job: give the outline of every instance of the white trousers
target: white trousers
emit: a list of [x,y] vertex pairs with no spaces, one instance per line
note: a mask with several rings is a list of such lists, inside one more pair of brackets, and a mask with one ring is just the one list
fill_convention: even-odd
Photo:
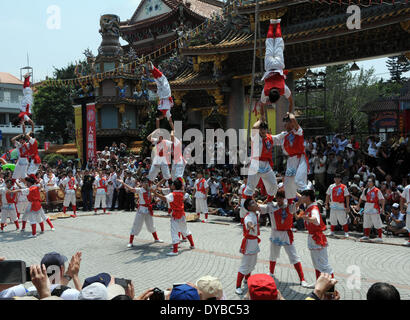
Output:
[[410,213],[407,213],[406,220],[406,228],[409,233],[410,231]]
[[296,156],[292,157],[288,157],[287,164],[287,168],[284,180],[285,195],[287,199],[294,199],[296,196],[297,190],[305,190],[307,187],[307,165],[305,157],[302,155],[301,159]]
[[330,221],[332,226],[336,226],[338,223],[342,226],[347,224],[347,215],[345,211],[346,210],[340,210],[330,209]]
[[65,195],[63,205],[65,207],[69,207],[69,206],[71,203],[73,207],[74,206],[76,205],[76,194],[74,193],[65,193]]
[[156,230],[154,226],[153,217],[148,213],[143,213],[137,212],[137,213],[134,220],[133,226],[131,231],[131,235],[138,236],[142,229],[144,222],[147,228],[147,229],[150,233],[154,233],[157,231]]
[[169,166],[166,164],[163,164],[159,165],[152,165],[150,170],[148,176],[147,176],[150,181],[154,181],[160,172],[162,172],[163,178],[167,180],[171,179],[171,175],[170,173]]
[[238,271],[244,275],[247,275],[251,273],[255,268],[257,262],[257,258],[258,254],[251,254],[247,255],[243,255],[242,257],[241,264]]
[[44,215],[44,212],[42,208],[40,210],[35,212],[33,211],[29,211],[29,221],[31,225],[35,225],[34,224],[43,222],[42,216],[42,212]]
[[320,271],[322,273],[326,273],[331,274],[334,272],[328,261],[328,256],[327,247],[325,247],[321,249],[316,249],[310,250],[312,262],[315,269]]
[[33,160],[32,159],[28,167],[27,172],[28,175],[34,174],[34,176],[37,172],[40,166],[40,164],[35,164]]
[[270,71],[278,69],[281,70],[285,69],[284,56],[284,52],[285,46],[283,38],[267,38],[266,41],[265,64],[265,71]]
[[107,198],[107,195],[105,194],[96,194],[95,199],[94,208],[99,210],[100,206],[104,209],[107,208],[106,202]]
[[[31,204],[27,201],[23,201],[25,202],[17,202],[17,209],[18,213],[22,214],[26,214],[26,210],[29,208],[29,204]],[[26,219],[25,221],[27,221]]]
[[368,229],[373,227],[377,229],[381,229],[382,227],[382,222],[380,216],[380,214],[372,214],[364,213],[363,216],[363,227],[364,229]]
[[27,177],[27,169],[29,164],[27,158],[19,158],[16,164],[13,174],[12,178],[15,179],[23,179]]
[[[292,243],[291,245],[287,245],[283,246],[288,256],[290,263],[293,265],[301,261],[300,258],[297,253],[296,248]],[[270,261],[276,261],[280,257],[280,253],[282,246],[279,246],[271,242],[270,249]]]
[[264,173],[258,173],[251,175],[248,176],[247,185],[245,189],[244,194],[248,196],[253,196],[255,189],[258,184],[260,179],[262,178],[267,194],[271,196],[275,196],[277,192],[278,187],[277,184],[277,180],[275,175],[272,169],[271,168],[268,172]]
[[3,224],[7,222],[7,218],[10,218],[11,221],[14,222],[18,220],[17,216],[17,212],[14,206],[13,207],[12,209],[5,209],[4,206],[1,210],[1,223]]
[[208,213],[208,210],[207,199],[198,198],[194,198],[196,199],[196,213],[204,213],[202,214]]
[[185,165],[183,164],[174,164],[172,165],[171,176],[173,181],[179,178],[183,178],[185,169]]
[[177,219],[171,218],[171,232],[172,244],[176,244],[180,243],[180,239],[178,233],[181,232],[184,237],[187,237],[192,234],[188,229],[186,221],[186,217],[185,216],[180,219]]

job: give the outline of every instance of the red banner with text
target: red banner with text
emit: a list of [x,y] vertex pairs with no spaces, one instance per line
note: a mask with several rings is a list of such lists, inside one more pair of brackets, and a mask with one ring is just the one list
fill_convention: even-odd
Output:
[[93,163],[96,159],[96,152],[97,154],[96,145],[96,111],[95,104],[87,104],[87,133],[86,140],[87,138],[86,149],[87,161],[91,160]]

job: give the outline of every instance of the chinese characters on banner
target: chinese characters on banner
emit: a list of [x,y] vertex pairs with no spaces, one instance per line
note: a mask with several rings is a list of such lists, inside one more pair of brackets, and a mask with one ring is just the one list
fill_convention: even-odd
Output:
[[77,149],[78,157],[82,162],[83,156],[83,137],[82,116],[82,107],[81,105],[77,105],[75,106],[74,107],[75,120],[76,138],[76,145]]
[[96,159],[96,111],[95,104],[87,104],[87,120],[86,149],[87,161],[91,160],[93,163]]

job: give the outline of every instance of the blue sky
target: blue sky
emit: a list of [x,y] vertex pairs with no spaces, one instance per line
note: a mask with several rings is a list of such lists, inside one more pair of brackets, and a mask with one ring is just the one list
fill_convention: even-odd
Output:
[[[30,63],[34,70],[35,81],[44,79],[47,75],[52,76],[53,67],[63,67],[70,63],[84,58],[82,52],[87,48],[91,49],[96,56],[101,39],[99,32],[99,20],[101,15],[109,13],[119,15],[122,20],[130,19],[141,0],[52,0],[16,0],[10,1],[0,0],[0,41],[1,45],[0,58],[0,72],[8,72],[18,77],[20,68],[27,64],[27,53],[29,53]],[[368,68],[375,67],[378,77],[388,78],[389,74],[385,64],[385,59],[377,59],[358,63],[360,67]],[[46,10],[52,6],[59,6],[61,15],[61,28],[56,30],[48,28],[47,24],[52,16]],[[122,45],[126,42],[121,40]]]

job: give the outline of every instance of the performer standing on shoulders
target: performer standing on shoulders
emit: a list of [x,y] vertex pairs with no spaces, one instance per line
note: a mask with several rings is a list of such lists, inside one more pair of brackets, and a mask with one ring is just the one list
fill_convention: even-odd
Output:
[[34,179],[37,180],[37,179],[36,175],[41,163],[41,160],[38,153],[38,142],[34,137],[34,133],[30,132],[26,137],[28,141],[29,151],[29,155],[30,163],[28,167],[27,174]]
[[16,181],[16,179],[24,179],[27,177],[27,173],[28,165],[29,165],[28,158],[30,154],[29,147],[26,141],[25,135],[19,135],[17,136],[12,138],[11,141],[13,145],[14,143],[18,151],[19,157],[12,177],[13,181]]
[[305,221],[306,228],[308,231],[308,249],[310,250],[312,262],[316,273],[316,279],[319,278],[321,273],[331,274],[333,279],[333,270],[328,261],[328,254],[327,249],[328,245],[326,236],[322,233],[327,229],[321,217],[319,208],[315,200],[315,194],[313,190],[303,190],[299,201],[307,206],[307,208],[302,217]]
[[25,136],[25,122],[28,122],[32,127],[32,131],[33,133],[35,129],[34,127],[34,123],[31,119],[31,107],[33,103],[33,93],[31,88],[30,87],[31,83],[30,82],[30,73],[28,73],[24,75],[25,81],[24,79],[23,90],[23,97],[20,108],[20,113],[17,118],[13,121],[14,126],[22,125],[23,136],[24,134]]
[[[161,129],[157,129],[151,134],[147,138],[151,143],[155,145],[155,153],[151,167],[147,177],[152,182],[154,182],[159,173],[162,172],[163,177],[167,180],[171,179],[171,175],[170,173],[169,166],[171,162],[172,142],[164,139],[162,132],[161,134]],[[158,136],[158,138],[155,137]]]
[[281,146],[284,154],[288,156],[287,163],[287,168],[285,173],[284,182],[285,194],[289,204],[291,204],[295,198],[298,190],[302,191],[308,189],[307,180],[307,176],[309,165],[307,156],[305,152],[303,129],[299,125],[293,113],[287,113],[286,117],[283,119],[286,131],[272,137],[276,144]]
[[160,126],[160,121],[166,117],[173,131],[174,130],[174,126],[171,114],[171,109],[174,104],[171,94],[171,89],[169,83],[167,79],[163,73],[153,66],[152,62],[148,61],[148,69],[151,73],[156,83],[157,87],[157,93],[159,97],[158,114],[157,112],[156,126],[157,130]]
[[[330,214],[331,230],[328,236],[334,236],[335,228],[339,222],[343,227],[345,233],[345,237],[349,237],[348,231],[349,231],[347,220],[347,217],[350,210],[349,197],[349,192],[347,186],[341,183],[341,179],[342,179],[340,174],[336,174],[334,178],[335,183],[329,186],[327,193],[325,205],[327,210],[331,209],[330,210]],[[330,206],[328,205],[330,201]]]

